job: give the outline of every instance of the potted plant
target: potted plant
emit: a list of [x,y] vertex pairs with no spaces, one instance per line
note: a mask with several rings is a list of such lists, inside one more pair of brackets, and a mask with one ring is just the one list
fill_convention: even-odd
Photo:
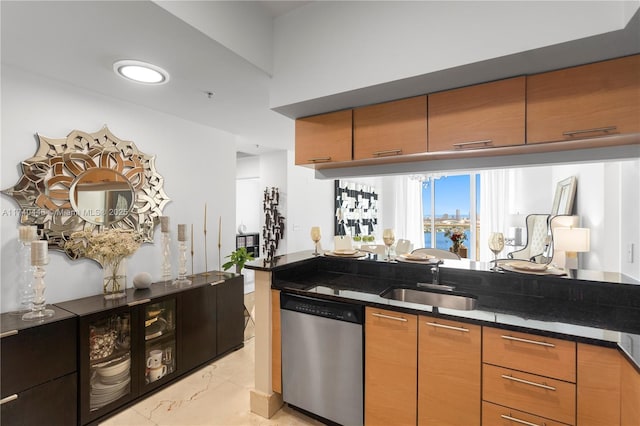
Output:
[[230,260],[222,265],[222,266],[225,271],[229,269],[235,265],[236,269],[236,273],[240,273],[244,266],[247,261],[254,260],[253,254],[247,251],[246,247],[240,247],[224,258],[230,258]]

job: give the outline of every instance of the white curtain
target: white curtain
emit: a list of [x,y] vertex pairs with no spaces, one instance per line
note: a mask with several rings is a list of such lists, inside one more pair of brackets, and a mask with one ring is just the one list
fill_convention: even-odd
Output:
[[[495,170],[481,171],[480,208],[479,216],[480,220],[480,235],[478,236],[479,258],[480,261],[489,261],[493,259],[493,254],[488,247],[489,236],[491,232],[501,232],[506,238],[508,230],[508,226],[509,206],[513,201],[511,196],[514,184],[514,177],[512,169]],[[509,248],[505,247],[498,257],[506,257]]]
[[422,205],[422,181],[405,176],[398,176],[394,178],[394,209],[395,213],[393,226],[395,230],[396,239],[409,239],[415,248],[423,247],[424,243],[423,218]]

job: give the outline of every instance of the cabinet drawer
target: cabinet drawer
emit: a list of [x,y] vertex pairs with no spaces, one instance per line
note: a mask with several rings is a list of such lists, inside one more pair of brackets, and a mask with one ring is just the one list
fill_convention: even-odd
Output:
[[488,327],[484,327],[483,338],[483,362],[496,365],[571,382],[576,382],[576,346],[574,342],[551,338],[532,334],[516,332]]
[[19,333],[1,338],[2,354],[0,361],[2,374],[0,388],[1,386],[2,397],[16,393],[53,379],[76,371],[77,355],[77,324],[76,317],[17,331]]
[[0,416],[3,425],[35,425],[39,424],[46,425],[75,425],[77,421],[77,374],[73,373],[16,394],[13,398],[9,397],[2,404],[0,410]]
[[482,404],[482,426],[517,426],[521,425],[530,426],[566,426],[566,424],[557,422],[541,417],[510,408],[505,407],[484,401]]
[[559,421],[568,424],[575,424],[576,406],[576,390],[574,384],[500,367],[483,364],[483,400]]

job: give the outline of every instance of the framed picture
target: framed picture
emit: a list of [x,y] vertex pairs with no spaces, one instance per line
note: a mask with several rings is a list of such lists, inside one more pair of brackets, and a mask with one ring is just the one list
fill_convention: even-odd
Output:
[[558,182],[553,202],[551,215],[571,215],[573,211],[574,202],[576,190],[576,176],[572,176],[559,182]]

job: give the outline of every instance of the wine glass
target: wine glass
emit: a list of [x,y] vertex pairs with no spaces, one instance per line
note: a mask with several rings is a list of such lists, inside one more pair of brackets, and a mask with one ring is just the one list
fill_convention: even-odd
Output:
[[490,250],[494,253],[494,269],[497,268],[497,255],[503,250],[504,246],[504,237],[502,233],[498,232],[492,232],[489,237],[489,246]]
[[319,255],[317,248],[318,247],[318,243],[321,239],[321,234],[320,227],[316,226],[311,227],[310,235],[313,242],[314,240],[314,247],[315,249],[313,255],[317,256],[318,255]]
[[384,243],[387,247],[387,261],[391,261],[390,253],[391,247],[395,241],[395,237],[394,230],[392,229],[384,229],[383,234],[383,241]]

